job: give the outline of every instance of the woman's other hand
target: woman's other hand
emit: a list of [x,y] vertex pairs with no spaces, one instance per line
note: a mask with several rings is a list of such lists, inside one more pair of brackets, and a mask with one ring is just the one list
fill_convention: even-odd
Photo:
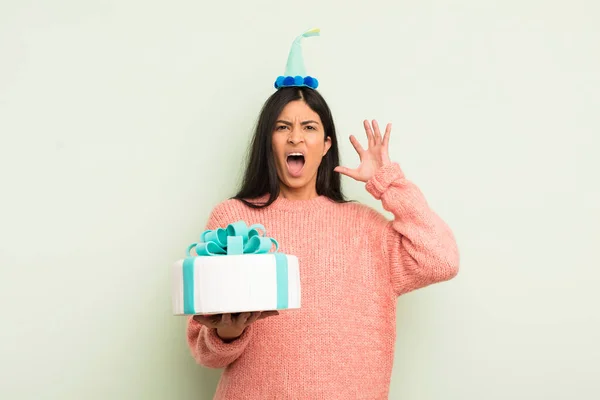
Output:
[[368,141],[368,148],[365,150],[353,135],[350,136],[350,141],[357,152],[361,161],[359,166],[355,169],[339,166],[333,170],[362,182],[368,182],[379,168],[390,163],[388,149],[389,139],[391,132],[391,123],[387,123],[385,133],[382,137],[377,121],[373,120],[372,125],[365,119],[364,124],[365,131]]
[[224,341],[232,341],[241,336],[245,329],[250,325],[258,320],[272,316],[279,315],[279,311],[264,311],[262,312],[247,312],[231,314],[230,313],[209,315],[194,315],[193,319],[197,322],[210,328],[213,328],[217,330],[217,335]]

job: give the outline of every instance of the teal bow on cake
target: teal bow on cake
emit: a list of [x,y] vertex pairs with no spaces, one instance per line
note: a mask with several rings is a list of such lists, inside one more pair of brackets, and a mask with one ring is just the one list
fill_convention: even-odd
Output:
[[280,246],[274,238],[266,237],[266,230],[263,225],[259,224],[249,226],[243,221],[239,221],[228,225],[226,228],[218,228],[214,230],[207,230],[202,233],[200,238],[200,242],[189,245],[187,249],[187,255],[191,256],[191,251],[194,247],[198,256],[236,255],[247,254],[262,254],[269,253],[274,243],[276,252]]

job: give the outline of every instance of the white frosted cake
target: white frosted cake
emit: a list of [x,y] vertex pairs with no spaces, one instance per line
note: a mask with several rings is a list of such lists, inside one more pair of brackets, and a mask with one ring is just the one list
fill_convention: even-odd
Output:
[[301,307],[301,295],[299,263],[296,256],[270,251],[273,243],[278,247],[278,243],[273,239],[261,236],[257,230],[265,230],[261,225],[246,226],[242,220],[223,229],[204,232],[201,236],[201,242],[188,246],[188,256],[175,262],[172,268],[173,285],[172,290],[173,311],[174,315],[214,314],[294,309]]

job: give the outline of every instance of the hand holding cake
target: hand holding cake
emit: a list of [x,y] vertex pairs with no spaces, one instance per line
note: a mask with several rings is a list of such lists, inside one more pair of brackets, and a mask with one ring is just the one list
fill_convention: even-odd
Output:
[[243,334],[244,330],[255,321],[280,314],[275,309],[274,311],[256,312],[247,312],[231,314],[231,313],[208,315],[196,315],[192,318],[197,322],[209,328],[217,329],[217,334],[222,340],[226,342],[234,340]]

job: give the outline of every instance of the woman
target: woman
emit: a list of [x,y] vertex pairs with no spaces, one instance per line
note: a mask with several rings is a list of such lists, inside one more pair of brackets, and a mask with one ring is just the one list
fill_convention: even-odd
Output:
[[[219,204],[212,212],[206,229],[214,229],[238,220],[265,225],[271,237],[278,238],[281,252],[298,256],[301,270],[302,308],[298,310],[207,317],[195,316],[188,321],[188,341],[193,357],[205,367],[224,368],[215,399],[387,399],[394,356],[397,296],[454,277],[458,272],[459,255],[452,231],[429,207],[420,190],[405,177],[399,165],[389,159],[387,150],[392,127],[388,124],[383,136],[376,121],[364,123],[368,145],[364,149],[354,136],[350,139],[360,158],[360,165],[355,170],[339,166],[338,144],[332,115],[325,101],[317,91],[308,87],[282,87],[266,101],[259,118],[242,186],[236,197]],[[340,186],[340,173],[365,183],[366,190],[395,216],[391,222],[369,207],[345,200]]]

